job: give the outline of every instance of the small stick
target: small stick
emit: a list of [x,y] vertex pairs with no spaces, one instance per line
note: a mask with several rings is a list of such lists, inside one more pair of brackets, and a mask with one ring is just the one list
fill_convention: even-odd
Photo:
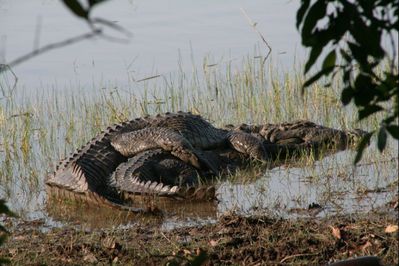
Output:
[[245,10],[246,9],[240,8],[241,11],[248,21],[248,22],[250,25],[258,34],[269,50],[263,61],[263,65],[269,56],[272,50],[271,46],[268,43],[261,32],[256,28],[257,24],[257,23],[252,21]]
[[302,254],[296,254],[288,256],[287,256],[280,261],[280,263],[282,263],[289,259],[298,257],[307,256],[314,256],[320,254],[318,253],[304,253]]

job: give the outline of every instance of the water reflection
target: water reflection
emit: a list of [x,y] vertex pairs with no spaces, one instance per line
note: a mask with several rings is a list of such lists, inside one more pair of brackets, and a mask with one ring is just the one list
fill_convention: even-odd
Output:
[[176,220],[180,220],[180,226],[183,225],[185,220],[214,220],[217,216],[217,201],[203,202],[188,202],[165,198],[160,197],[154,198],[139,197],[135,197],[135,202],[131,202],[130,207],[138,208],[149,211],[146,213],[136,213],[120,210],[106,206],[99,206],[91,202],[79,201],[72,201],[58,197],[51,196],[48,189],[48,197],[45,210],[51,218],[58,221],[81,225],[92,228],[113,227],[121,225],[130,225],[138,223],[145,224],[157,225],[158,227],[166,225],[171,221]]

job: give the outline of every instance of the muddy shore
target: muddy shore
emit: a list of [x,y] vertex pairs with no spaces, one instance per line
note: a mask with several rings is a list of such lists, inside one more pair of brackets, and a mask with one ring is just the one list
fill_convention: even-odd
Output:
[[200,265],[323,265],[347,258],[369,255],[378,256],[385,265],[399,265],[398,219],[397,206],[387,210],[365,214],[338,216],[323,218],[280,219],[263,216],[255,217],[245,217],[230,213],[218,218],[216,223],[199,226],[178,228],[171,230],[162,230],[155,224],[141,224],[137,226],[113,228],[86,228],[75,224],[54,228],[43,229],[44,222],[40,220],[27,222],[20,219],[10,218],[3,218],[3,223],[10,231],[7,241],[0,249],[0,257],[8,258],[12,265],[71,265],[94,264],[107,265],[111,264],[130,265]]

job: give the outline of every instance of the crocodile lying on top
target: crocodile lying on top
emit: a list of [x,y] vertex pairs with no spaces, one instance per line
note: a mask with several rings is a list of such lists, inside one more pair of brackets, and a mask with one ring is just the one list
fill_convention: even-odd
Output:
[[57,193],[74,199],[78,197],[113,206],[124,208],[124,194],[152,194],[171,197],[199,199],[204,198],[208,199],[214,198],[215,188],[211,186],[202,187],[197,185],[198,177],[217,174],[225,168],[230,162],[220,163],[227,158],[221,159],[221,150],[227,150],[260,160],[267,160],[275,154],[309,148],[308,142],[318,143],[331,140],[333,135],[338,139],[348,139],[346,132],[320,126],[310,122],[275,124],[269,124],[261,126],[249,126],[244,124],[237,128],[223,129],[216,128],[200,116],[187,113],[179,112],[174,114],[168,113],[151,117],[139,118],[109,127],[71,155],[59,163],[54,173],[48,177],[46,183],[50,188],[54,188]]
[[213,164],[197,151],[223,147],[230,147],[237,151],[259,160],[267,160],[268,158],[261,141],[251,134],[241,131],[233,131],[216,128],[211,124],[200,116],[187,113],[180,112],[175,114],[158,115],[154,117],[150,117],[144,118],[148,124],[145,128],[125,133],[118,134],[111,139],[111,145],[124,156],[129,157],[145,150],[159,148],[170,152],[183,161],[191,164],[199,169],[203,169],[204,165],[217,174],[218,170]]

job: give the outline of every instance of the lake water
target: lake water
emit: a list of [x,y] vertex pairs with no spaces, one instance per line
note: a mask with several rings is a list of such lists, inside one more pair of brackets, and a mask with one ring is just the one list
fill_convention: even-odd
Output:
[[[246,57],[266,56],[268,49],[243,15],[242,10],[253,20],[272,48],[270,60],[276,67],[288,70],[303,60],[305,52],[300,43],[299,35],[295,27],[295,14],[298,7],[297,1],[230,1],[158,1],[154,0],[138,1],[127,1],[117,0],[100,5],[92,15],[113,21],[131,32],[133,36],[125,43],[98,38],[81,42],[43,54],[17,66],[13,70],[18,77],[17,91],[22,91],[17,104],[29,98],[29,93],[43,95],[45,101],[53,99],[47,92],[68,89],[96,93],[103,87],[117,87],[131,91],[142,89],[141,80],[151,76],[170,77],[177,75],[190,75],[196,69],[202,69],[203,65],[225,65],[238,70],[243,67],[242,60]],[[286,217],[297,216],[315,202],[323,206],[322,213],[348,212],[357,211],[366,212],[380,207],[395,195],[395,191],[388,189],[397,178],[397,147],[383,155],[375,157],[376,149],[373,145],[365,154],[366,162],[356,168],[352,168],[353,151],[340,152],[304,168],[288,168],[283,166],[266,171],[263,176],[252,182],[222,182],[218,188],[219,202],[186,210],[186,215],[171,217],[161,223],[166,228],[184,224],[211,222],[224,212],[233,210],[246,214],[268,212]],[[72,37],[89,31],[86,24],[72,15],[58,0],[0,0],[0,63],[9,62],[38,47]],[[44,218],[52,225],[58,225],[50,217],[65,219],[65,214],[78,213],[81,218],[90,211],[67,210],[60,214],[55,210],[47,210],[43,176],[38,177],[37,184],[27,183],[22,173],[30,173],[25,169],[19,169],[23,164],[14,164],[12,168],[12,181],[0,184],[0,197],[5,197],[13,210],[29,219]],[[44,174],[58,158],[51,150],[45,154],[52,158],[36,158],[33,167],[40,168],[39,173]],[[0,146],[0,160],[2,168],[6,168],[5,147]],[[58,149],[64,149],[65,139],[63,133],[53,133],[62,136],[57,139]],[[32,147],[38,150],[31,152],[40,157],[44,153],[39,143],[34,142]],[[117,37],[125,36],[108,30],[107,34]],[[38,130],[44,125],[35,125],[34,130]],[[0,103],[6,109],[4,98]],[[0,137],[0,144],[6,141]],[[93,215],[100,215],[94,210]],[[372,160],[382,160],[376,163]]]
[[[22,86],[43,88],[56,86],[62,88],[77,84],[82,87],[89,86],[103,86],[108,82],[117,82],[119,87],[132,86],[133,80],[138,80],[158,74],[165,75],[176,72],[180,68],[186,71],[191,71],[193,64],[201,67],[205,58],[209,58],[209,64],[224,62],[232,60],[240,61],[244,56],[266,55],[268,50],[259,36],[250,25],[241,10],[245,10],[252,21],[257,22],[257,28],[264,36],[272,48],[271,58],[283,66],[291,67],[295,58],[303,54],[298,33],[295,27],[295,15],[298,5],[296,1],[261,0],[245,1],[158,1],[154,0],[138,1],[113,1],[100,5],[94,10],[93,17],[101,17],[115,22],[133,34],[126,44],[109,41],[99,38],[85,41],[44,54],[16,67],[14,71],[17,75]],[[9,62],[20,56],[48,43],[57,42],[89,31],[88,26],[81,20],[73,16],[60,1],[50,0],[0,0],[0,61]],[[117,32],[107,31],[107,34],[117,37],[125,37]]]

